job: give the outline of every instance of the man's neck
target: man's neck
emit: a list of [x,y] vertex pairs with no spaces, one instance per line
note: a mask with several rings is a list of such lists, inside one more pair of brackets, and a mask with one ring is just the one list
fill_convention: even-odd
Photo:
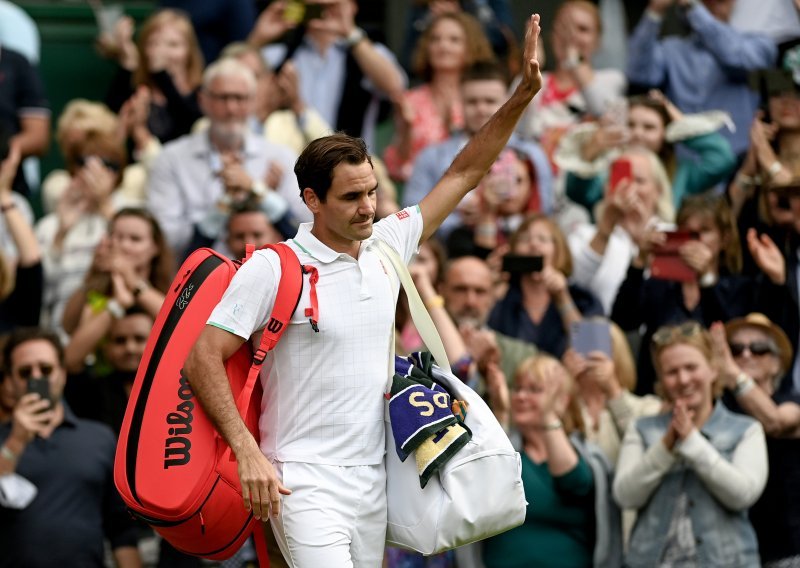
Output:
[[338,38],[333,34],[326,32],[319,32],[307,31],[306,36],[313,48],[317,51],[319,55],[324,56],[330,47],[335,43]]
[[361,241],[353,241],[331,237],[325,234],[325,232],[317,229],[318,225],[315,222],[310,232],[318,240],[323,244],[332,250],[338,253],[346,254],[357,260],[358,258],[360,250]]

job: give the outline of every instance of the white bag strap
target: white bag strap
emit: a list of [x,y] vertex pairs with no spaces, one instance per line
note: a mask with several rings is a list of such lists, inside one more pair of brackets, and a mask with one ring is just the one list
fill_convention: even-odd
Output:
[[378,249],[383,257],[387,259],[394,268],[401,284],[406,291],[411,315],[418,332],[440,368],[451,372],[450,366],[443,343],[435,326],[416,288],[406,265],[401,259],[396,251],[386,243],[379,239],[376,239]]

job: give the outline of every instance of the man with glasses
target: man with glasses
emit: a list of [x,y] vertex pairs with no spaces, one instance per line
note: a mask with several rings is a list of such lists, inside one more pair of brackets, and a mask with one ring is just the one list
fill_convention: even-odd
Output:
[[[23,509],[11,509],[0,504],[0,545],[4,566],[104,566],[104,537],[109,539],[118,567],[141,566],[137,547],[138,530],[125,508],[113,484],[113,466],[116,439],[107,426],[77,418],[62,398],[66,377],[63,361],[63,349],[56,334],[40,329],[19,329],[10,335],[3,349],[5,381],[10,381],[16,401],[11,422],[0,425],[0,476],[14,472],[34,483],[38,493],[35,499]],[[33,381],[43,381],[40,388],[34,388]]]
[[193,249],[192,244],[198,234],[213,240],[220,236],[231,204],[256,196],[273,223],[284,219],[287,213],[299,220],[310,220],[310,215],[301,200],[296,180],[290,173],[297,157],[287,148],[273,144],[250,131],[248,121],[253,110],[256,82],[251,70],[236,60],[224,59],[206,68],[199,97],[200,106],[209,121],[208,128],[180,138],[165,147],[153,166],[148,186],[148,208],[154,213],[176,254],[181,258]]

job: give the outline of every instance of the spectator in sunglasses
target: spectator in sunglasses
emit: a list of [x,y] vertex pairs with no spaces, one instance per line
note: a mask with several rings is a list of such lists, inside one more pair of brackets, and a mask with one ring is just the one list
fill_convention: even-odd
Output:
[[653,335],[652,354],[662,394],[672,407],[670,412],[640,418],[629,426],[623,441],[613,487],[614,497],[622,508],[637,509],[637,520],[630,538],[625,564],[631,568],[659,566],[760,566],[758,541],[746,512],[760,496],[767,481],[768,466],[764,431],[760,423],[749,417],[735,414],[716,401],[721,381],[710,333],[695,321],[675,326],[662,327]]
[[731,408],[744,411],[761,422],[768,436],[767,442],[770,476],[763,495],[750,511],[750,518],[758,537],[760,554],[765,566],[789,566],[800,560],[800,542],[793,527],[797,527],[800,520],[800,495],[796,486],[800,469],[800,396],[780,387],[781,380],[791,368],[793,351],[791,343],[783,331],[762,314],[752,313],[725,324],[715,323],[712,329],[716,352],[721,363],[722,378],[736,400],[730,402]]
[[[108,538],[118,566],[140,566],[141,562],[137,551],[138,527],[128,514],[113,484],[115,437],[110,427],[78,418],[62,398],[66,377],[60,340],[54,333],[36,328],[22,328],[11,333],[3,349],[5,381],[11,381],[16,401],[11,422],[0,425],[0,475],[15,473],[35,483],[39,495],[25,509],[13,511],[0,506],[0,542],[4,564],[20,566],[52,565],[75,566],[77,559],[82,566],[104,566],[104,539]],[[48,396],[44,398],[29,389],[31,381],[46,381]]]

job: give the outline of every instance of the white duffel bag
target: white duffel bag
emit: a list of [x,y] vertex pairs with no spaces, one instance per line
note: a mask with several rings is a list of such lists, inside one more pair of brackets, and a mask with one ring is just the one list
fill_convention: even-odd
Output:
[[465,401],[468,405],[465,423],[472,433],[472,439],[449,460],[438,473],[431,477],[424,489],[420,487],[419,475],[414,458],[401,462],[397,454],[387,411],[386,448],[388,511],[387,544],[417,551],[427,556],[490,537],[518,526],[524,522],[527,504],[522,484],[520,455],[514,448],[491,410],[478,394],[452,374],[442,341],[414,285],[407,268],[394,250],[383,242],[379,242],[379,249],[395,269],[408,297],[411,314],[418,331],[435,360],[434,377],[455,399]]

